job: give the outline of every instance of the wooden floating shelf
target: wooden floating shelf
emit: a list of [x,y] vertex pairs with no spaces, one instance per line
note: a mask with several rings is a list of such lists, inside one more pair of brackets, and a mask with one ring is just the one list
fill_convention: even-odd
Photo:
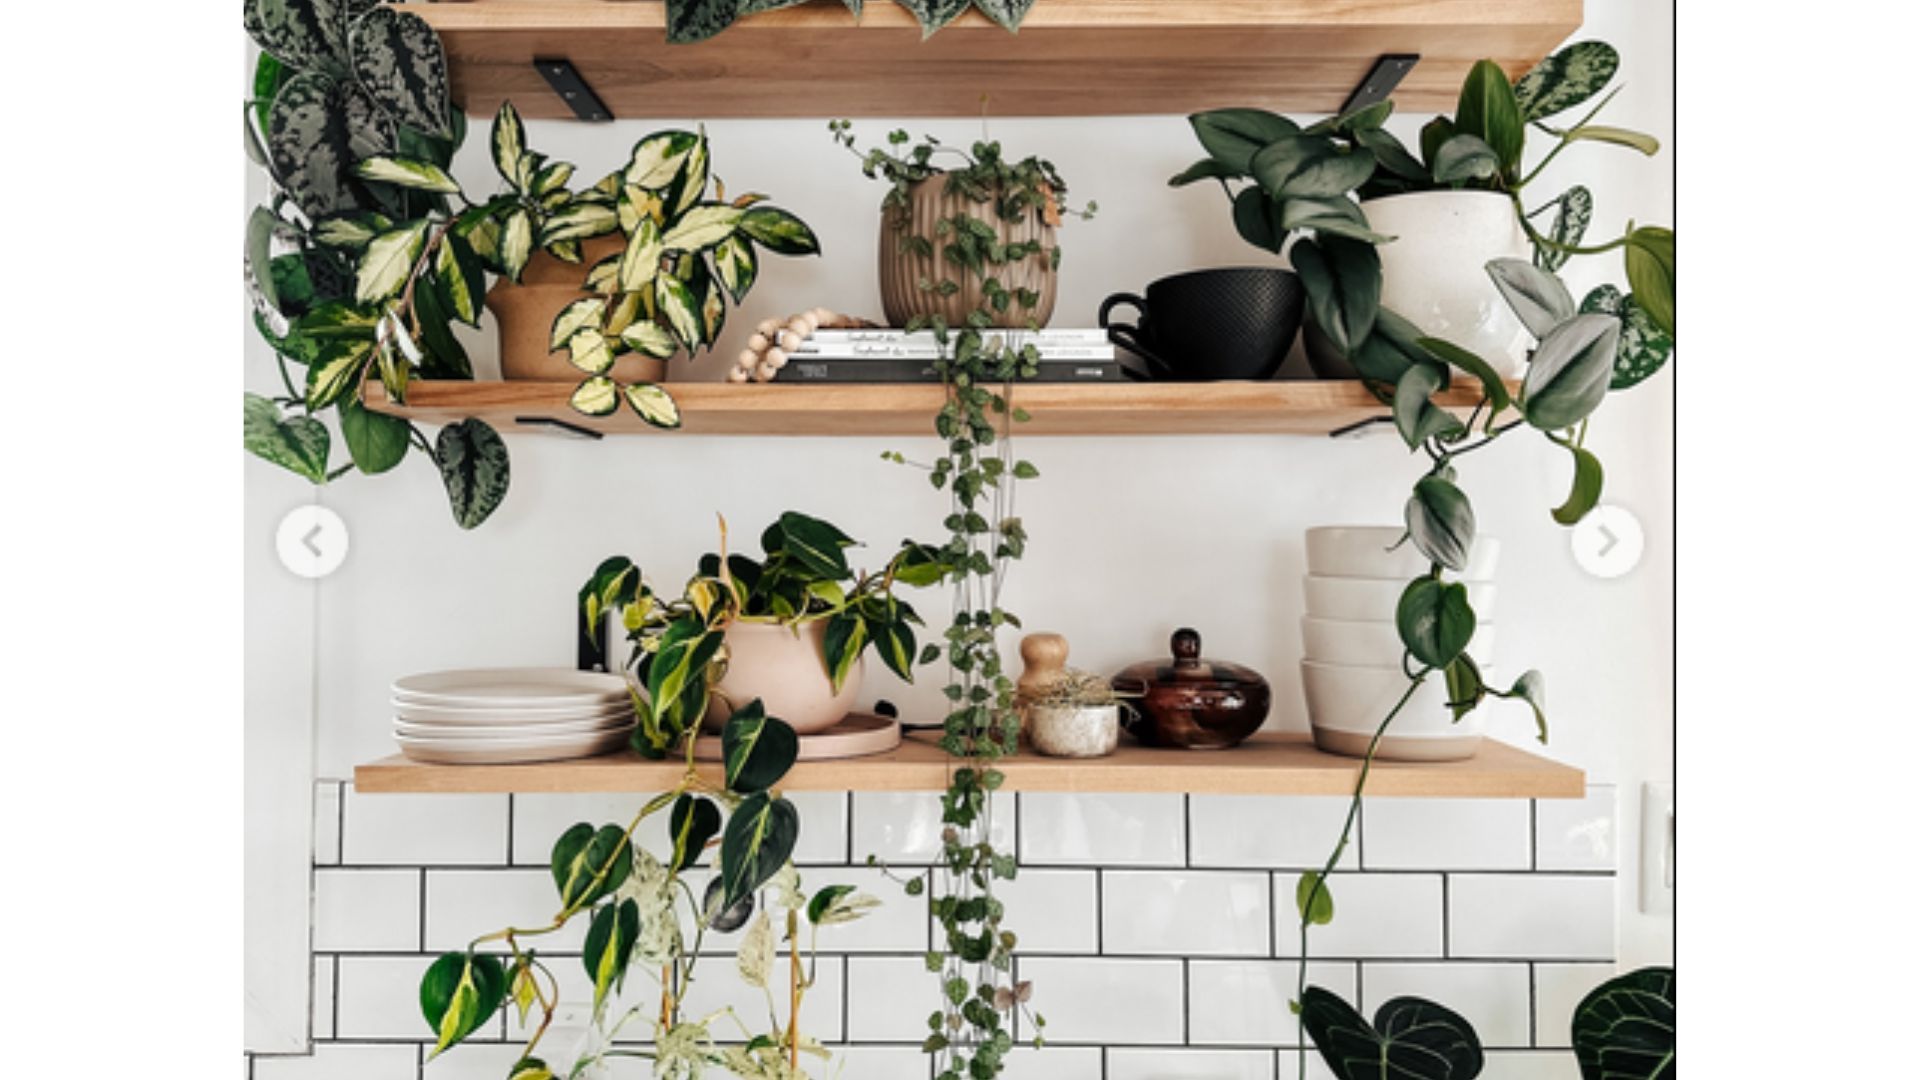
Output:
[[[1080,760],[1042,757],[1027,753],[1000,762],[1006,790],[1036,792],[1350,795],[1361,762],[1320,752],[1305,735],[1262,732],[1237,748],[1220,751],[1149,749],[1125,740],[1114,756]],[[355,768],[355,786],[362,793],[482,793],[655,792],[671,788],[681,776],[682,762],[648,762],[628,753],[572,761],[507,765],[433,765],[395,755]],[[1366,784],[1369,796],[1465,798],[1579,798],[1586,792],[1584,771],[1487,739],[1473,759],[1446,763],[1375,763]],[[928,733],[913,733],[895,751],[866,757],[798,763],[779,786],[786,790],[865,791],[944,791],[950,762]],[[718,778],[719,763],[702,763],[702,771]]]
[[[366,385],[366,402],[373,410],[435,425],[477,416],[502,430],[556,431],[547,420],[605,433],[680,435],[882,436],[930,434],[945,390],[938,384],[870,384],[812,385],[685,383],[668,384],[682,412],[683,428],[667,433],[646,424],[627,408],[603,420],[582,416],[569,405],[573,384],[487,381],[416,381],[408,386],[405,406],[392,405],[377,382]],[[1016,430],[1022,436],[1249,434],[1327,434],[1390,415],[1388,410],[1357,381],[1069,384],[1028,383],[1015,386],[1012,401],[1032,416]],[[1479,400],[1477,386],[1446,391],[1439,401],[1462,416]]]
[[403,4],[437,29],[449,57],[454,97],[468,112],[486,117],[509,98],[526,117],[563,118],[574,115],[532,66],[535,59],[568,59],[617,118],[981,116],[983,105],[994,116],[1179,114],[1235,104],[1306,113],[1334,113],[1383,54],[1417,54],[1422,58],[1393,97],[1404,111],[1451,111],[1468,67],[1488,57],[1516,76],[1561,44],[1583,21],[1582,0],[1155,0],[1038,0],[1014,35],[972,9],[924,42],[912,14],[890,0],[872,0],[857,21],[838,0],[823,0],[743,18],[707,42],[667,46],[664,6],[659,0],[476,0],[460,3]]

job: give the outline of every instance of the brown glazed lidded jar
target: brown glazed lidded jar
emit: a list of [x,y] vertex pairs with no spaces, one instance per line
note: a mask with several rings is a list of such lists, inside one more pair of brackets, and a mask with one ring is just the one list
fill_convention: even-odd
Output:
[[1194,749],[1226,748],[1238,744],[1259,729],[1270,710],[1271,692],[1267,679],[1251,669],[1231,662],[1202,659],[1200,635],[1192,628],[1180,628],[1172,637],[1173,662],[1150,660],[1130,665],[1111,680],[1116,691],[1141,695],[1137,703],[1137,715],[1123,711],[1123,722],[1130,733],[1148,745]]

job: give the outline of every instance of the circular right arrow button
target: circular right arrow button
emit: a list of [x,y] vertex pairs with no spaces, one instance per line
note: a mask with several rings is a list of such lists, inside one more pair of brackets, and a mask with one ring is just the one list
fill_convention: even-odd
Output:
[[1645,545],[1644,532],[1638,518],[1619,505],[1604,504],[1594,508],[1574,528],[1571,535],[1572,552],[1576,562],[1588,573],[1602,579],[1618,579],[1633,570],[1641,560]]

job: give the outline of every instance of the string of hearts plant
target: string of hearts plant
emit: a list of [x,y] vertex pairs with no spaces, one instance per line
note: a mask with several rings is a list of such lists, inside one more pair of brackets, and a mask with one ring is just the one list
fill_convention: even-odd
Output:
[[[1057,224],[1067,187],[1052,163],[1035,157],[1008,161],[997,142],[982,139],[965,152],[928,137],[913,147],[906,132],[891,132],[888,149],[859,150],[845,120],[829,125],[837,141],[861,159],[864,174],[888,181],[886,226],[899,231],[902,244],[938,245],[940,258],[978,282],[981,303],[957,327],[938,315],[914,318],[906,330],[931,330],[944,355],[935,363],[946,393],[934,424],[945,453],[925,467],[932,485],[949,496],[948,539],[939,552],[953,596],[953,615],[942,645],[927,645],[921,662],[947,656],[950,678],[940,744],[950,756],[949,784],[942,800],[942,848],[930,875],[905,880],[907,894],[918,897],[932,880],[930,907],[940,927],[937,947],[927,953],[926,966],[939,978],[939,994],[922,1047],[932,1056],[936,1080],[990,1080],[1001,1073],[1013,1042],[1011,1018],[1017,1013],[1030,1022],[1035,1047],[1043,1044],[1044,1017],[1028,1008],[1032,985],[1013,976],[1016,933],[1006,927],[994,884],[1017,876],[1017,858],[993,845],[993,794],[1005,780],[993,763],[1017,750],[1019,723],[1012,680],[1003,671],[997,631],[1021,623],[1000,601],[1009,566],[1025,552],[1027,535],[1014,507],[1017,482],[1038,478],[1038,469],[1014,455],[1013,425],[1029,417],[1012,403],[1014,380],[1036,375],[1040,353],[1032,343],[987,339],[981,331],[1023,311],[1028,330],[1039,329],[1032,312],[1041,298],[1029,288],[1006,288],[999,275],[1021,259],[1043,259],[1057,269],[1061,250],[1034,243],[999,243],[994,223],[1038,217]],[[914,229],[905,211],[911,186],[935,178],[965,199],[965,208],[938,223],[935,241]],[[921,281],[921,290],[947,296],[960,292],[959,281]],[[888,451],[883,458],[910,465],[904,455]],[[1089,218],[1096,206],[1066,213]]]

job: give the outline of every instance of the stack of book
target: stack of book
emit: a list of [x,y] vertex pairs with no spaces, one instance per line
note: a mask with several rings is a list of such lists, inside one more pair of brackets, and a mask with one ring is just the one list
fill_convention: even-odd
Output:
[[[792,383],[908,383],[941,381],[933,365],[945,353],[930,331],[883,329],[820,329],[807,339],[779,371],[774,381]],[[1048,329],[1036,331],[983,330],[983,344],[1034,345],[1039,351],[1038,375],[1032,382],[1119,382],[1127,378],[1103,329]]]

